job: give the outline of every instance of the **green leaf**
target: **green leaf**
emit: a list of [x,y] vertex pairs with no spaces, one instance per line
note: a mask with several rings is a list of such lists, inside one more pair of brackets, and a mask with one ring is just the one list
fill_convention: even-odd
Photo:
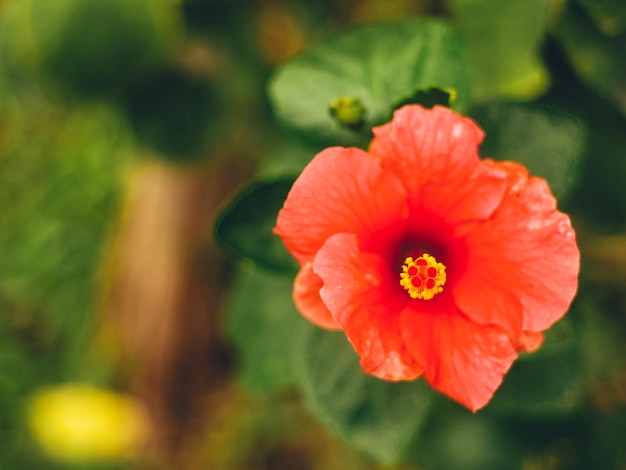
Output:
[[218,217],[214,227],[215,238],[223,249],[240,260],[248,260],[259,266],[274,271],[293,274],[297,271],[298,267],[296,262],[286,250],[278,237],[272,233],[278,213],[284,202],[294,180],[290,177],[283,177],[277,179],[253,183],[236,195],[230,203],[226,206]]
[[430,108],[434,107],[436,105],[441,105],[450,107],[454,104],[456,97],[456,93],[453,89],[447,91],[436,88],[429,88],[425,90],[419,90],[411,97],[401,103],[397,106],[398,108],[405,105],[414,104],[420,104],[425,107]]
[[[446,23],[432,20],[406,20],[361,28],[320,43],[306,50],[280,68],[270,83],[269,94],[277,116],[289,126],[311,140],[327,144],[366,145],[371,136],[370,127],[389,121],[393,110],[403,103],[415,97],[418,92],[436,88],[456,97],[455,105],[462,110],[468,103],[468,85],[466,56],[463,42]],[[328,109],[337,99],[357,99],[364,108],[363,124],[360,131],[343,126],[335,120]]]
[[443,396],[436,398],[438,399],[421,430],[407,449],[406,461],[416,464],[416,468],[423,468],[431,470],[473,470],[496,469],[521,469],[521,456],[519,438],[511,433],[499,422],[482,410],[475,414]]
[[363,452],[384,463],[390,463],[398,460],[406,444],[422,425],[431,401],[432,391],[423,380],[407,383],[394,383],[383,381],[367,375],[360,368],[358,358],[345,336],[341,333],[314,329],[303,339],[297,369],[305,398],[311,410],[328,426],[342,438]]
[[316,328],[302,317],[295,308],[292,299],[293,279],[283,277],[272,277],[254,270],[240,272],[232,293],[232,303],[227,314],[229,335],[239,354],[238,377],[243,386],[252,391],[262,393],[295,384],[293,358],[301,337],[307,330]]
[[626,115],[626,62],[624,58],[626,54],[626,33],[613,37],[606,36],[596,29],[591,20],[580,7],[573,5],[568,8],[555,28],[554,33],[562,46],[578,75],[585,84],[607,99],[612,101],[620,109],[622,113]]
[[583,395],[583,378],[578,343],[569,320],[566,317],[545,333],[544,343],[538,351],[531,353],[523,353],[505,377],[502,385],[488,406],[490,411],[529,417],[555,416],[570,413],[580,405]]
[[548,75],[539,57],[539,49],[546,29],[548,0],[449,0],[450,8],[462,34],[467,41],[473,87],[471,96],[480,102],[495,98],[532,99],[544,91],[549,83]]
[[546,179],[557,198],[565,198],[576,182],[578,166],[584,150],[585,136],[582,126],[572,117],[552,111],[521,105],[500,103],[479,106],[472,109],[470,113],[486,132],[486,137],[481,149],[481,155],[499,160],[510,160],[520,162],[528,168],[531,174],[540,176]]

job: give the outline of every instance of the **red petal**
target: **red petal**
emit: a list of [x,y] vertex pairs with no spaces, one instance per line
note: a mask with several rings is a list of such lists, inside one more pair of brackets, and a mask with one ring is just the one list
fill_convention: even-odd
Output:
[[407,351],[402,339],[398,323],[399,313],[406,302],[405,296],[400,297],[396,295],[390,285],[384,261],[379,256],[359,252],[357,238],[352,234],[337,234],[328,239],[315,258],[314,263],[314,270],[323,279],[324,285],[321,291],[321,296],[336,320],[343,328],[348,338],[361,358],[361,366],[365,372],[387,380],[410,380],[420,376],[422,368]]
[[355,233],[361,238],[367,238],[406,219],[408,212],[405,189],[393,174],[382,171],[377,162],[367,152],[354,148],[342,148],[336,147],[324,150],[313,159],[295,182],[279,215],[275,232],[282,238],[285,245],[292,255],[302,263],[310,261],[328,237],[336,233],[344,232]]
[[450,291],[458,308],[474,321],[484,325],[497,325],[505,329],[509,334],[510,338],[517,338],[522,332],[522,325],[524,313],[524,308],[521,302],[510,290],[505,282],[501,282],[493,271],[485,269],[474,252],[469,254],[471,268],[466,268],[462,276],[457,276],[458,281],[450,286]]
[[506,173],[496,168],[483,165],[478,157],[478,147],[483,138],[483,133],[473,121],[461,116],[446,108],[437,106],[429,110],[416,106],[406,106],[395,112],[393,120],[389,123],[374,129],[375,138],[372,142],[370,152],[380,160],[382,168],[391,170],[402,180],[410,195],[411,209],[438,215],[449,224],[485,218],[489,216],[501,202],[506,186]]
[[486,163],[505,170],[509,173],[509,188],[500,207],[488,221],[476,224],[466,237],[468,257],[466,271],[454,288],[454,294],[457,304],[468,316],[481,323],[495,323],[503,325],[514,320],[503,318],[512,314],[513,309],[502,308],[502,321],[491,311],[476,308],[477,296],[490,296],[494,305],[505,305],[513,296],[523,308],[522,329],[532,333],[546,329],[565,314],[576,292],[579,267],[579,253],[569,218],[556,209],[556,202],[544,180],[534,177],[529,178],[525,169],[520,165],[511,162],[497,163],[490,161]]
[[532,352],[538,349],[542,344],[544,339],[544,335],[539,332],[535,332],[523,331],[520,337],[518,347],[517,345],[517,350],[520,351]]
[[296,306],[302,315],[313,323],[320,327],[332,330],[340,330],[341,328],[332,316],[330,312],[320,297],[320,290],[323,285],[321,278],[314,273],[310,261],[301,268],[294,282],[293,298]]
[[498,327],[477,325],[462,314],[452,303],[441,304],[441,309],[435,312],[430,309],[420,309],[415,307],[420,303],[412,303],[402,312],[400,323],[405,343],[418,362],[427,364],[423,377],[432,387],[457,401],[473,411],[485,406],[501,383],[503,377],[517,356],[515,349],[508,334]]

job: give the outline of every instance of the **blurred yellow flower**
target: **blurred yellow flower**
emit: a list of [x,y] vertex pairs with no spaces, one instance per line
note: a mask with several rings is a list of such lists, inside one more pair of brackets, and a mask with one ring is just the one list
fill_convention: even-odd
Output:
[[127,459],[138,455],[141,446],[145,441],[149,430],[147,416],[141,404],[130,396],[124,395],[82,384],[68,384],[44,390],[33,397],[29,410],[29,422],[34,438],[51,457],[63,460],[106,460]]

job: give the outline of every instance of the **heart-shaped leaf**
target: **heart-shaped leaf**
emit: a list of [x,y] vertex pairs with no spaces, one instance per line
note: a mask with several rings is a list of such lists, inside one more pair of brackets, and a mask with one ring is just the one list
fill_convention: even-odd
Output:
[[312,411],[344,440],[383,463],[392,463],[400,458],[405,445],[420,428],[429,409],[433,392],[424,381],[397,383],[383,381],[365,374],[360,367],[358,357],[343,333],[312,329],[303,340],[296,367],[305,398]]
[[[467,105],[468,93],[467,64],[463,42],[446,23],[433,20],[405,20],[361,28],[320,43],[304,51],[279,69],[270,83],[269,94],[277,116],[287,125],[313,141],[331,145],[367,145],[371,136],[371,127],[389,121],[394,109],[404,103],[415,100],[418,92],[427,92],[433,88],[442,91],[457,108],[462,109]],[[350,122],[344,123],[332,109],[342,100],[357,106],[348,108],[345,113]]]

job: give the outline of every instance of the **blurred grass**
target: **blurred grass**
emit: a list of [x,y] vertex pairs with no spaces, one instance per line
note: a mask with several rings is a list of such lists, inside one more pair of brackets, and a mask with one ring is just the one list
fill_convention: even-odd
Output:
[[[118,209],[122,164],[125,158],[120,150],[120,142],[124,139],[123,130],[113,113],[104,109],[75,110],[70,112],[43,106],[36,114],[38,119],[31,121],[24,120],[2,144],[0,158],[3,185],[0,189],[0,203],[5,208],[0,215],[0,250],[4,254],[0,272],[0,286],[5,302],[22,312],[18,323],[35,326],[43,322],[36,342],[65,349],[63,343],[85,331],[91,323],[96,300],[94,295],[102,246],[113,223]],[[78,342],[68,351],[58,351],[56,355],[61,364],[79,358],[85,345]]]
[[[87,108],[68,111],[41,101],[26,108],[4,106],[0,142],[0,254],[0,303],[3,319],[0,323],[0,354],[5,386],[0,387],[0,409],[9,415],[2,419],[5,438],[15,438],[24,399],[31,390],[44,384],[79,378],[98,381],[106,377],[105,371],[84,358],[94,331],[98,301],[99,266],[105,241],[114,224],[119,205],[122,169],[129,156],[120,150],[128,137],[115,114],[105,108]],[[19,458],[29,459],[30,450],[18,446],[1,451],[0,462],[8,468],[18,468]],[[10,460],[15,451],[17,461]]]

